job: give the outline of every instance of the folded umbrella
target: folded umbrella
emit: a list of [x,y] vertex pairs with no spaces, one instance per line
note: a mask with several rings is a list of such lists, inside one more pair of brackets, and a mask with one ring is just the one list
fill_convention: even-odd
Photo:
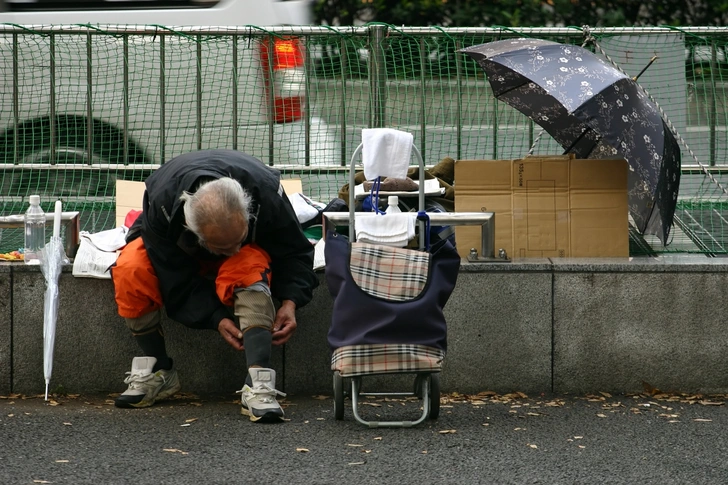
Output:
[[56,201],[54,217],[53,234],[49,241],[42,250],[41,269],[46,281],[46,289],[44,299],[44,319],[43,332],[44,356],[45,400],[48,401],[48,390],[52,372],[54,347],[58,312],[58,284],[63,265],[69,262],[65,252],[63,243],[60,237],[60,227],[62,208],[62,201]]

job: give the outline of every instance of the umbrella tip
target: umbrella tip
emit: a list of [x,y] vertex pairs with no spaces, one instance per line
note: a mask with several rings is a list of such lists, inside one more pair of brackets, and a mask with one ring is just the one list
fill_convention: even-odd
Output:
[[45,383],[45,401],[48,401],[48,396],[49,380],[46,380]]

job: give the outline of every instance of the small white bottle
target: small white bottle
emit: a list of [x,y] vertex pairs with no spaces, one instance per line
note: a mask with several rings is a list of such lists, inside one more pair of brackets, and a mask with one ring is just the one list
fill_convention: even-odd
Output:
[[398,201],[398,196],[389,196],[388,199],[388,206],[385,212],[387,214],[397,213],[401,213],[401,209],[399,208]]
[[46,217],[44,212],[40,206],[40,195],[32,195],[29,197],[30,205],[24,216],[24,228],[25,232],[24,249],[24,260],[26,264],[38,265],[42,256],[41,252],[45,245],[45,233]]

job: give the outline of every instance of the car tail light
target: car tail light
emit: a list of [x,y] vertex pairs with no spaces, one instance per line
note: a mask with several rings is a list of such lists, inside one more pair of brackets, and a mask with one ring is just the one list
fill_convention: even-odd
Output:
[[303,116],[303,100],[305,93],[304,53],[300,41],[296,38],[275,38],[272,50],[270,40],[264,41],[261,46],[261,58],[266,80],[266,87],[270,100],[270,90],[273,92],[273,114],[275,123],[282,123],[300,120]]

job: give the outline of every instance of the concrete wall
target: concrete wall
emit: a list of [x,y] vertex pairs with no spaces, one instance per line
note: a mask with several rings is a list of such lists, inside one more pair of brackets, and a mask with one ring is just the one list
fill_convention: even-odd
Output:
[[[445,310],[448,323],[448,350],[441,377],[442,392],[471,393],[488,390],[499,392],[522,391],[527,393],[642,392],[644,382],[663,390],[691,392],[728,392],[728,327],[722,316],[728,314],[728,265],[721,259],[700,258],[678,260],[639,258],[631,260],[532,260],[512,263],[462,264],[458,283]],[[51,390],[61,386],[69,392],[121,392],[125,387],[123,380],[138,349],[116,310],[110,280],[74,278],[66,266],[60,280],[59,312]],[[14,263],[0,263],[0,393],[40,394],[44,390],[43,367],[43,296],[46,284],[39,270]],[[327,336],[333,303],[323,275],[313,301],[298,312],[298,333],[284,348],[275,348],[274,365],[279,374],[279,387],[292,394],[332,393]],[[185,392],[232,394],[243,385],[245,356],[230,349],[214,331],[193,331],[167,319],[163,320],[170,355],[175,359]],[[409,390],[411,376],[365,377],[364,390]]]
[[0,395],[10,392],[11,386],[11,380],[12,376],[11,371],[12,327],[11,320],[12,316],[11,297],[11,273],[9,265],[0,265]]

